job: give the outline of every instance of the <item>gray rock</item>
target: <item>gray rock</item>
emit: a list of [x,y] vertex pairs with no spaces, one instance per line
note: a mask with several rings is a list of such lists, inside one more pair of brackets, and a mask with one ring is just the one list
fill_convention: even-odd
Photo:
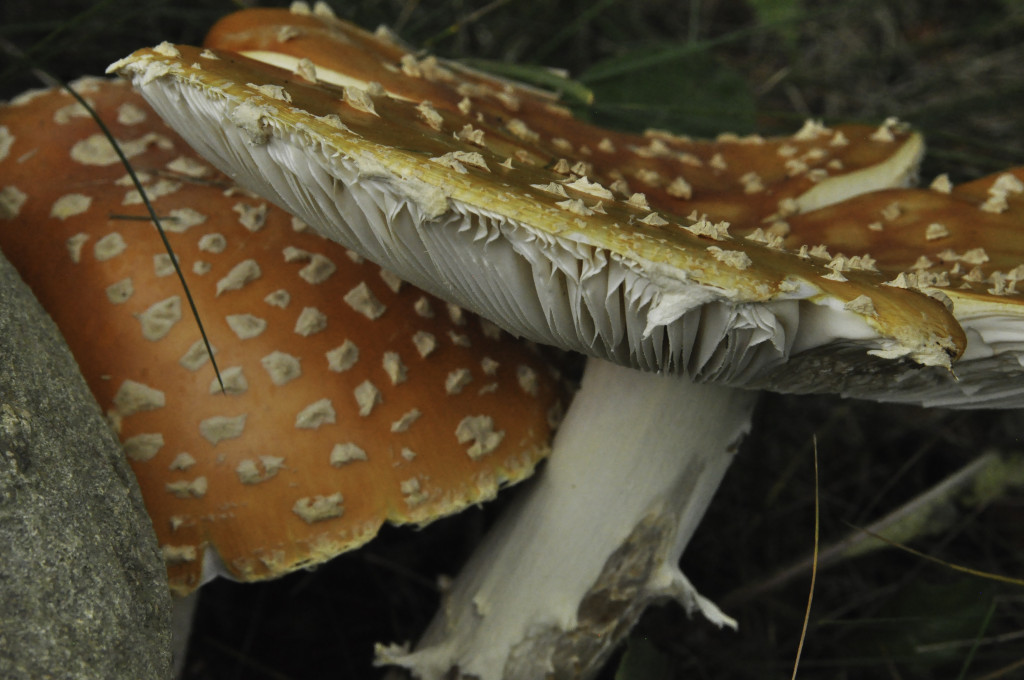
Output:
[[0,253],[0,561],[0,677],[5,680],[44,679],[164,680],[170,676],[170,631],[171,607],[163,563],[134,477],[61,336],[12,267]]

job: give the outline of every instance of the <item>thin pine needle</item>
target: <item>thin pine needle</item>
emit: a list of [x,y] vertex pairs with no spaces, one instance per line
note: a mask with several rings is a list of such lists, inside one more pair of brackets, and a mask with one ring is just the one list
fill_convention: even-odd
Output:
[[155,226],[180,282],[209,357],[222,393],[227,393],[209,340],[189,288],[170,243],[146,192],[127,157],[103,120],[82,96],[66,83],[57,78],[37,64],[21,50],[6,40],[0,39],[0,48],[11,56],[28,64],[34,74],[47,86],[58,86],[70,94],[86,111],[110,143],[139,194],[149,216]]

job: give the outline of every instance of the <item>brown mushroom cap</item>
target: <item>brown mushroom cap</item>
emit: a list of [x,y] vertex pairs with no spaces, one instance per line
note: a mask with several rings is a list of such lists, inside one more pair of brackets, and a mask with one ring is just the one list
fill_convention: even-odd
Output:
[[[473,309],[517,335],[643,368],[676,371],[698,378],[751,386],[764,368],[784,365],[791,349],[813,343],[853,345],[888,359],[905,356],[925,365],[946,365],[959,354],[965,338],[942,304],[913,292],[877,285],[875,278],[856,271],[841,277],[822,263],[784,251],[771,241],[731,236],[726,224],[654,211],[642,196],[622,200],[601,184],[499,155],[496,150],[458,137],[467,118],[425,117],[419,104],[348,86],[339,88],[230,53],[165,45],[140,51],[110,68],[127,76],[199,151],[231,171],[243,184],[287,206],[323,234],[358,249],[418,285]],[[720,323],[698,325],[699,310],[707,303],[721,304]],[[814,322],[805,326],[783,319],[800,300]],[[833,328],[833,311],[854,325]]]
[[[929,272],[937,276],[946,271],[942,282],[930,280],[917,287],[934,287],[963,292],[956,294],[983,293],[997,284],[998,272],[1014,281],[1019,276],[1010,274],[1024,263],[1024,244],[1017,236],[1024,222],[1024,168],[1015,168],[954,187],[943,177],[936,180],[929,189],[891,189],[860,196],[792,219],[790,234],[783,243],[788,249],[797,250],[802,246],[821,243],[840,244],[850,254],[868,253],[878,270],[890,278],[902,273]],[[1018,291],[1007,285],[1003,295],[1012,297]]]
[[75,85],[108,122],[142,179],[184,271],[215,351],[228,393],[222,395],[166,253],[110,145],[72,97],[57,91],[31,93],[0,109],[0,244],[62,329],[101,407],[108,412],[137,474],[167,560],[172,588],[182,595],[199,584],[204,546],[213,545],[232,574],[243,579],[267,578],[322,561],[371,539],[383,521],[423,523],[493,496],[501,485],[523,479],[548,449],[550,418],[562,393],[534,352],[475,316],[425,294],[312,232],[282,211],[238,189],[199,158],[122,82],[86,80]]
[[[1007,407],[1018,405],[1024,396],[1024,290],[1017,289],[1024,278],[1024,168],[1015,168],[954,187],[944,176],[935,180],[929,189],[896,189],[874,192],[789,219],[790,232],[783,245],[810,254],[818,244],[830,244],[829,265],[841,272],[870,265],[875,277],[887,287],[919,291],[943,302],[966,332],[967,345],[964,355],[953,365],[951,373],[929,372],[906,376],[894,398],[925,404],[964,407]],[[861,381],[874,379],[868,374]]]

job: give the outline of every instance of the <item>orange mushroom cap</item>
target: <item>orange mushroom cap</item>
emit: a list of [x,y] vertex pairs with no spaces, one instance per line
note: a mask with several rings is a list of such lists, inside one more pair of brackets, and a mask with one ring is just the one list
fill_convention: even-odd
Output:
[[[851,254],[867,253],[878,270],[891,277],[901,273],[931,272],[938,276],[944,271],[948,274],[939,281],[922,281],[938,288],[980,292],[993,285],[1000,271],[1015,281],[1024,269],[1024,243],[1016,236],[1024,223],[1024,168],[1014,168],[955,187],[943,176],[936,179],[928,189],[891,189],[857,197],[792,219],[791,230],[783,245],[795,251],[804,245],[839,244]],[[1005,295],[1017,293],[1015,288],[1006,288]]]
[[0,109],[0,245],[62,329],[96,398],[119,433],[138,478],[166,558],[172,589],[183,595],[200,584],[204,547],[213,546],[232,575],[242,579],[263,579],[317,563],[370,540],[384,521],[423,523],[494,496],[500,486],[525,478],[546,451],[562,392],[543,361],[531,349],[469,313],[423,293],[341,247],[310,232],[284,212],[236,188],[189,149],[124,82],[79,81],[75,87],[105,119],[143,181],[184,272],[209,336],[228,394],[222,394],[172,268],[148,216],[111,147],[82,107],[61,91],[33,92]]
[[[967,340],[965,351],[948,374],[924,373],[903,376],[892,398],[923,404],[965,408],[1005,408],[1019,405],[1024,399],[1024,269],[1024,168],[1014,168],[955,187],[942,175],[927,189],[890,189],[860,196],[789,219],[790,231],[783,246],[826,264],[841,276],[868,273],[888,288],[917,291],[942,301],[963,329]],[[881,382],[881,376],[863,375],[849,388],[866,390],[868,381]]]
[[323,4],[311,12],[304,3],[294,3],[291,10],[262,8],[238,11],[221,19],[210,30],[203,44],[208,48],[233,52],[295,72],[301,78],[341,86],[353,86],[421,105],[423,119],[456,129],[456,136],[514,160],[554,169],[564,175],[583,176],[609,187],[622,198],[641,192],[650,207],[683,216],[695,211],[717,221],[768,226],[797,211],[809,210],[853,193],[847,187],[856,186],[858,192],[909,183],[924,146],[920,137],[892,119],[880,126],[846,125],[830,128],[811,120],[792,136],[772,138],[723,134],[716,140],[697,140],[660,130],[650,130],[641,135],[601,128],[574,117],[551,93],[497,77],[433,56],[414,53],[384,28],[372,33],[333,16]]

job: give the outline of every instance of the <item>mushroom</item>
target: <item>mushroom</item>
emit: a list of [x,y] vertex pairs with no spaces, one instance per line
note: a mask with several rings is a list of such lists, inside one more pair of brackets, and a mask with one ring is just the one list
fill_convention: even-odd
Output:
[[[423,115],[424,103],[389,95],[389,86],[322,83],[317,65],[300,76],[227,52],[166,45],[140,52],[114,65],[194,147],[249,188],[292,210],[315,229],[519,336],[591,355],[583,384],[557,437],[550,465],[456,580],[442,613],[416,651],[381,647],[380,660],[410,667],[421,677],[438,678],[452,672],[487,679],[592,674],[648,603],[672,597],[723,626],[734,623],[690,585],[676,563],[749,423],[753,388],[845,391],[874,398],[899,377],[922,371],[943,376],[967,344],[962,330],[943,303],[908,289],[884,286],[873,271],[835,271],[822,243],[804,258],[763,233],[739,238],[722,218],[671,212],[637,191],[626,196],[584,172],[562,174],[561,162],[547,166],[548,142],[518,135],[505,118],[468,113],[431,106],[440,118]],[[771,225],[802,210],[911,175],[917,138],[889,124],[843,147],[848,157],[836,179],[796,181],[783,171],[765,192],[781,198],[746,223]],[[558,126],[565,134],[602,135],[561,112]],[[812,379],[833,364],[845,368],[832,384],[815,386]],[[740,161],[741,147],[762,151],[760,142],[718,141]],[[482,145],[458,135],[468,123],[485,132]],[[876,375],[863,389],[849,376]],[[790,141],[763,142],[779,150]],[[541,124],[521,117],[526,130]],[[951,392],[968,388],[946,381]]]
[[74,85],[108,123],[149,193],[204,319],[226,389],[222,394],[196,327],[182,320],[181,290],[147,214],[110,145],[80,105],[60,90],[30,92],[0,110],[0,244],[67,338],[90,387],[120,438],[138,479],[166,561],[171,591],[189,594],[215,566],[238,580],[266,579],[321,562],[372,539],[383,522],[423,524],[494,496],[500,487],[523,479],[545,453],[562,391],[537,353],[471,314],[423,293],[351,252],[310,232],[301,222],[236,187],[191,151],[124,82],[85,78]]

